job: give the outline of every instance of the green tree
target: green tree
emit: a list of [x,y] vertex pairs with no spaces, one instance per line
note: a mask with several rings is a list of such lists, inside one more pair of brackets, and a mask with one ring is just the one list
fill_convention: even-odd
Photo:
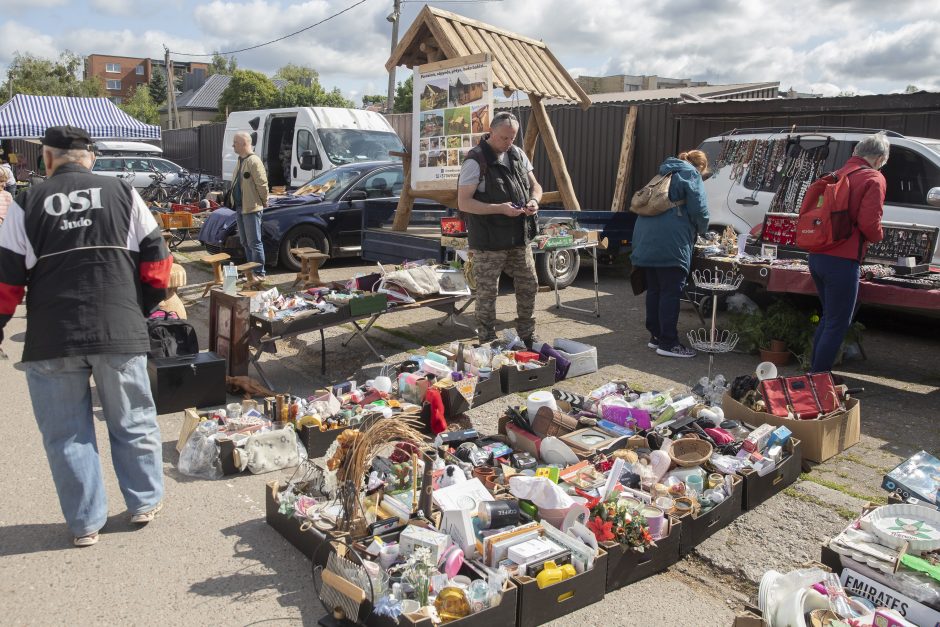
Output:
[[158,106],[151,96],[151,92],[148,85],[141,85],[133,90],[131,97],[125,102],[120,107],[124,112],[141,121],[148,124],[160,124],[160,118]]
[[219,97],[219,107],[220,115],[224,118],[228,112],[269,108],[273,106],[278,96],[278,91],[271,79],[259,72],[248,70],[236,70],[229,84]]
[[321,86],[317,83],[315,87],[308,87],[301,84],[290,82],[280,90],[276,96],[272,106],[279,108],[289,107],[316,106],[320,104],[324,94]]
[[413,75],[403,82],[399,82],[397,86],[393,106],[393,113],[410,113],[413,109]]
[[166,101],[167,95],[166,82],[167,84],[165,68],[158,66],[153,66],[150,82],[148,84],[150,96],[155,103],[159,105]]
[[378,104],[384,105],[388,97],[384,95],[362,95],[362,104],[363,108]]
[[238,68],[237,59],[233,56],[227,59],[216,50],[213,54],[208,70],[208,75],[210,76],[214,74],[233,75]]
[[318,104],[321,106],[347,108],[354,108],[356,103],[344,97],[342,93],[338,87],[334,87],[331,91],[325,92],[322,101]]
[[310,87],[316,86],[320,88],[319,79],[319,75],[317,71],[309,67],[290,63],[277,70],[274,76],[275,79],[281,79],[299,85]]
[[12,94],[59,96],[101,97],[107,95],[101,78],[93,77],[78,79],[78,72],[83,68],[83,58],[67,50],[56,59],[51,59],[15,52],[7,74],[7,80],[0,90],[0,97],[5,101],[11,93],[10,82],[12,76]]
[[907,94],[916,93],[920,91],[921,91],[921,89],[915,85],[911,84],[910,84],[905,88],[904,93]]

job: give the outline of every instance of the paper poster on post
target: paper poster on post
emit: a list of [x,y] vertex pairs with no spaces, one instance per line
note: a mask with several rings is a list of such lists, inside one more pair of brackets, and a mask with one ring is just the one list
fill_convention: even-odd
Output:
[[479,54],[417,66],[414,72],[414,118],[412,144],[411,182],[413,190],[455,190],[460,169],[466,155],[472,147],[476,146],[488,130],[493,108],[493,89],[492,66],[489,54]]

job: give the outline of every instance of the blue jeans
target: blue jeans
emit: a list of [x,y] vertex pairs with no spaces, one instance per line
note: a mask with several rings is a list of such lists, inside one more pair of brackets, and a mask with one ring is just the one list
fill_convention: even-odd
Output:
[[677,267],[644,267],[647,285],[646,304],[646,327],[654,338],[658,339],[660,348],[667,349],[673,348],[679,343],[677,326],[679,317],[680,299],[687,275],[687,271],[683,268]]
[[816,286],[817,292],[822,305],[822,315],[814,337],[811,372],[826,372],[831,371],[851,321],[855,307],[859,286],[859,261],[821,254],[810,254],[809,259],[809,269]]
[[262,265],[254,272],[258,276],[266,276],[264,267],[265,257],[261,234],[262,216],[262,211],[245,214],[238,210],[236,217],[239,236],[248,262],[257,262]]
[[109,513],[96,440],[90,380],[93,376],[108,430],[113,467],[128,510],[132,515],[152,510],[163,499],[162,443],[148,377],[146,354],[99,354],[26,362],[26,375],[34,412],[40,431],[61,507],[69,529],[77,537],[96,532],[104,526]]

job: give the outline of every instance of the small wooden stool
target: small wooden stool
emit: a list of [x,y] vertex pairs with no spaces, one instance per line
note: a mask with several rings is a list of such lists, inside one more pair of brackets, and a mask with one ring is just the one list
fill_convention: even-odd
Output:
[[262,266],[262,264],[258,262],[247,262],[237,266],[237,270],[245,275],[247,285],[251,286],[260,281],[254,274],[255,269]]
[[204,298],[211,291],[212,287],[223,285],[223,275],[222,264],[226,261],[230,259],[230,255],[226,253],[219,253],[203,257],[202,261],[211,265],[213,270],[213,281],[206,285],[202,295]]
[[291,288],[300,285],[304,287],[316,286],[323,285],[318,273],[320,264],[325,260],[329,259],[329,255],[327,255],[314,248],[293,248],[289,251],[301,260],[301,269],[297,274]]

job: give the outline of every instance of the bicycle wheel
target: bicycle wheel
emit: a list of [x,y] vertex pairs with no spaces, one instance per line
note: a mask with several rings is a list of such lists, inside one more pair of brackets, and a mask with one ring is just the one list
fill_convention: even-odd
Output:
[[167,192],[164,188],[158,186],[153,192],[153,201],[161,204],[166,202],[168,197]]
[[179,197],[179,204],[195,204],[200,200],[200,196],[198,192],[194,187],[188,187],[184,188]]

